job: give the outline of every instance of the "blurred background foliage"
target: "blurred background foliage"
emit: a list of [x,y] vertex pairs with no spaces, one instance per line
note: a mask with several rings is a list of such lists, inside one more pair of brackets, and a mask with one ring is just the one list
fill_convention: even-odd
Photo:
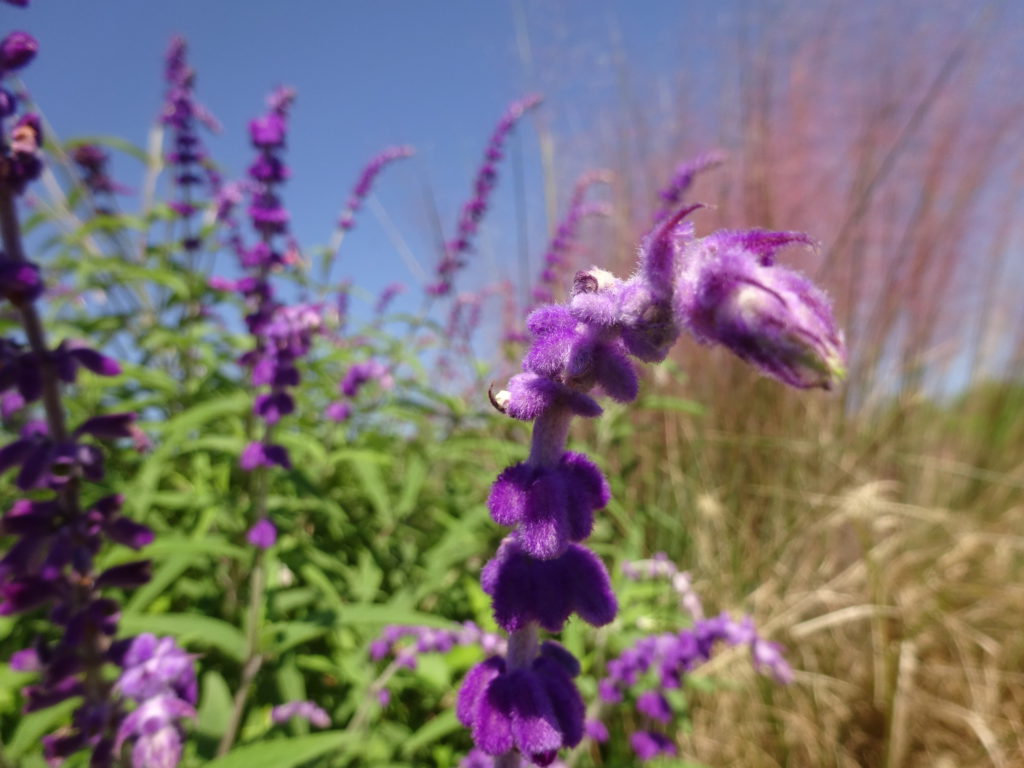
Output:
[[[575,157],[612,170],[613,216],[587,229],[576,262],[626,271],[674,164],[712,146],[726,150],[729,161],[701,178],[690,197],[715,204],[697,217],[698,232],[741,225],[808,230],[824,244],[818,252],[786,254],[832,293],[851,348],[850,381],[836,394],[807,396],[757,377],[725,353],[684,342],[666,365],[648,372],[640,400],[574,432],[611,480],[613,497],[592,539],[617,581],[624,610],[614,626],[595,632],[573,622],[562,639],[585,659],[584,696],[591,699],[603,660],[643,631],[685,624],[657,590],[622,581],[621,563],[661,551],[690,572],[709,610],[749,611],[766,634],[786,646],[797,680],[785,688],[767,684],[727,652],[711,663],[688,691],[690,725],[679,734],[682,758],[664,765],[821,766],[1015,766],[1024,754],[1024,418],[1021,202],[1024,189],[1024,102],[1000,52],[1019,41],[1020,29],[1001,25],[1000,4],[931,18],[910,7],[859,12],[849,4],[812,6],[754,3],[735,31],[738,50],[729,72],[684,72],[657,87],[630,81],[628,61],[619,61],[620,103],[584,135],[550,136],[538,121],[549,192],[571,186]],[[122,631],[173,634],[198,656],[202,697],[184,765],[450,766],[471,746],[452,711],[457,682],[480,654],[463,648],[393,675],[386,707],[374,696],[383,669],[369,661],[368,645],[387,623],[492,625],[477,576],[501,536],[483,506],[492,477],[525,454],[528,431],[489,409],[485,383],[510,373],[516,350],[499,345],[501,303],[490,299],[479,335],[458,350],[434,312],[355,319],[322,337],[307,363],[298,408],[275,435],[292,452],[294,469],[270,472],[269,511],[283,534],[269,554],[267,601],[260,607],[262,661],[235,751],[213,761],[246,657],[246,580],[254,555],[245,541],[252,490],[236,459],[246,443],[252,401],[235,360],[249,344],[223,297],[207,288],[207,263],[189,263],[174,246],[172,217],[165,206],[97,214],[58,144],[50,145],[51,177],[25,223],[38,260],[65,292],[48,302],[53,335],[97,341],[131,363],[113,386],[87,378],[69,401],[74,421],[98,410],[136,410],[152,446],[141,454],[125,446],[110,455],[109,489],[126,495],[128,513],[156,529],[154,580],[125,598]],[[6,764],[41,767],[37,740],[67,713],[64,706],[22,717],[19,690],[28,677],[0,666],[0,734]],[[363,393],[350,422],[334,423],[323,414],[349,364],[369,358],[385,360],[396,374],[394,390]],[[313,699],[329,712],[335,727],[325,735],[270,723],[269,708],[296,697]],[[633,758],[622,739],[572,755],[573,765],[631,765]],[[37,625],[2,617],[2,658],[25,646]],[[718,87],[718,110],[691,118],[690,95]],[[298,297],[318,290],[304,271],[276,275]],[[110,140],[110,148],[133,152],[156,174],[160,156]],[[611,719],[613,735],[631,726]]]

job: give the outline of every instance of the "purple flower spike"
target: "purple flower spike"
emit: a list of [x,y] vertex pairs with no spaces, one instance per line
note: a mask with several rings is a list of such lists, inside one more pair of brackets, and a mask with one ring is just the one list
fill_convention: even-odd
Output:
[[347,201],[345,208],[339,217],[338,228],[346,232],[354,227],[355,215],[361,207],[363,202],[369,194],[376,178],[387,165],[397,160],[413,156],[415,152],[413,148],[409,146],[388,147],[370,160],[363,170]]
[[827,296],[805,277],[783,267],[770,265],[774,251],[788,242],[807,242],[789,233],[776,233],[780,237],[772,240],[766,232],[740,233],[725,231],[690,243],[687,247],[677,285],[676,310],[683,323],[704,343],[720,343],[768,375],[797,388],[831,388],[845,377],[845,348],[842,334],[836,326]]
[[483,163],[479,168],[473,186],[473,195],[463,206],[459,219],[455,236],[445,244],[443,256],[437,265],[437,281],[428,287],[428,294],[436,296],[448,295],[452,290],[455,272],[465,264],[465,255],[472,249],[472,243],[487,208],[497,181],[497,164],[504,156],[504,143],[514,127],[524,114],[539,105],[542,99],[539,95],[533,94],[511,104],[495,128],[486,148]]
[[666,218],[676,206],[690,187],[698,174],[719,166],[727,159],[725,153],[717,151],[712,151],[696,157],[679,165],[676,169],[670,182],[658,195],[664,203],[654,218],[656,222]]
[[261,549],[268,549],[276,543],[277,537],[277,531],[274,525],[267,518],[262,518],[251,527],[247,534],[247,539],[250,544]]

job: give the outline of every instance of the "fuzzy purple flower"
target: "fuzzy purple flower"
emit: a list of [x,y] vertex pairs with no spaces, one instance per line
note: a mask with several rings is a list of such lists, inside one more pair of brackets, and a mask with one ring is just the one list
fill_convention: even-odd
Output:
[[579,673],[579,664],[563,647],[546,641],[528,666],[510,667],[503,658],[493,657],[471,669],[460,688],[457,709],[459,720],[471,730],[477,747],[488,755],[497,756],[516,750],[536,765],[547,766],[553,763],[560,749],[576,746],[583,737],[584,705],[572,679]]
[[792,243],[814,245],[805,233],[758,231],[720,231],[704,238],[683,243],[683,267],[677,279],[675,309],[682,322],[701,342],[722,344],[767,375],[798,388],[831,388],[845,377],[845,347],[842,332],[836,327],[828,297],[806,277],[773,263],[776,251]]

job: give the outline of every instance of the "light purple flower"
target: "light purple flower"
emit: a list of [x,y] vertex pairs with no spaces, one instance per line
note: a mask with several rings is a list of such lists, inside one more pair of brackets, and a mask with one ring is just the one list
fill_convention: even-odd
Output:
[[261,549],[268,549],[276,543],[277,537],[277,530],[268,518],[261,518],[251,527],[247,533],[247,541],[252,545]]
[[328,728],[331,723],[329,714],[314,702],[310,701],[293,701],[274,707],[271,711],[271,718],[274,723],[282,724],[294,718],[303,719],[318,728]]

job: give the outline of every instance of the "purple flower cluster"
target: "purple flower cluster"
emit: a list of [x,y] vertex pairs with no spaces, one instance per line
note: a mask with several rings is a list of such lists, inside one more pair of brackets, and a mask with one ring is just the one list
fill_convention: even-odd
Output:
[[357,183],[353,189],[339,218],[337,224],[338,228],[343,231],[350,231],[355,226],[355,215],[360,209],[364,200],[370,193],[373,183],[385,166],[399,159],[411,157],[415,152],[412,146],[396,146],[387,148],[371,159],[368,164],[364,167]]
[[5,124],[8,118],[15,116],[18,108],[18,101],[13,92],[2,85],[3,79],[28,65],[35,57],[38,50],[38,42],[28,33],[17,31],[9,34],[0,41],[0,182],[15,195],[21,194],[28,183],[38,178],[42,170],[41,149],[43,141],[41,121],[36,114],[26,113],[16,120],[9,133]]
[[[662,362],[684,327],[703,340],[720,342],[784,382],[800,386],[826,385],[841,374],[842,342],[821,291],[794,273],[772,266],[774,251],[791,242],[806,242],[807,236],[759,231],[720,232],[699,240],[682,218],[700,206],[690,206],[661,223],[641,242],[639,270],[626,281],[597,268],[577,273],[567,304],[540,307],[526,321],[534,339],[523,360],[524,372],[513,377],[506,390],[491,394],[493,405],[511,417],[535,422],[529,459],[503,471],[493,485],[487,505],[494,521],[513,530],[481,573],[481,585],[491,597],[496,622],[510,634],[506,657],[494,656],[471,670],[460,691],[458,713],[479,748],[509,767],[519,764],[519,755],[538,765],[549,765],[560,748],[576,746],[583,734],[583,703],[572,681],[578,666],[570,654],[538,640],[538,628],[558,633],[573,613],[597,627],[612,621],[618,607],[603,563],[581,543],[592,533],[595,512],[608,503],[609,487],[597,466],[585,456],[564,450],[573,417],[597,417],[602,409],[589,393],[595,389],[622,403],[638,397],[638,376],[632,358],[646,362]],[[748,625],[734,625],[722,617],[701,624],[707,649],[719,636],[737,642]],[[757,659],[766,664],[773,648],[750,639]],[[771,306],[766,285],[785,290]],[[816,379],[789,374],[810,370],[829,372]]]
[[[107,540],[138,549],[153,540],[149,529],[121,515],[122,499],[117,495],[98,496],[91,487],[104,479],[103,454],[94,441],[137,436],[133,414],[117,413],[89,417],[72,430],[67,425],[62,399],[62,385],[73,384],[81,367],[100,375],[116,375],[121,370],[116,362],[89,347],[63,342],[51,349],[35,303],[44,292],[39,267],[26,260],[14,201],[28,180],[38,173],[38,119],[27,115],[17,124],[10,145],[5,145],[0,185],[0,230],[4,241],[0,259],[0,296],[11,304],[20,319],[25,341],[0,338],[0,392],[6,393],[5,405],[25,406],[40,401],[46,421],[27,420],[18,438],[0,449],[0,473],[17,468],[16,487],[30,493],[15,502],[0,520],[3,535],[16,538],[0,562],[0,614],[9,615],[47,607],[49,620],[61,631],[56,639],[41,637],[11,660],[14,667],[39,672],[38,681],[23,690],[26,712],[43,709],[73,697],[81,698],[70,724],[43,738],[44,756],[53,765],[81,749],[91,750],[93,766],[110,766],[116,759],[116,735],[121,715],[105,673],[106,663],[122,663],[123,649],[115,640],[120,609],[117,601],[103,593],[110,588],[131,589],[148,581],[150,561],[131,561],[97,572],[94,560]],[[17,58],[9,45],[4,52],[7,70],[32,56]],[[23,159],[31,155],[37,164],[35,172],[26,174]],[[34,48],[21,40],[21,49]]]
[[80,144],[72,151],[71,158],[78,167],[82,173],[82,182],[88,191],[97,199],[96,206],[97,213],[109,213],[111,209],[102,200],[116,194],[127,192],[126,188],[114,181],[108,174],[107,167],[109,156],[105,150],[94,144]]
[[207,156],[198,132],[198,123],[214,131],[219,130],[219,125],[209,112],[194,99],[195,72],[187,63],[187,45],[182,37],[174,37],[165,56],[165,79],[167,83],[167,91],[160,119],[172,132],[173,150],[167,154],[167,161],[174,170],[176,187],[180,193],[179,199],[171,203],[171,207],[182,219],[184,231],[182,246],[189,251],[196,251],[201,245],[200,239],[192,235],[191,220],[198,211],[192,193],[193,188],[204,182],[201,173],[207,161]]
[[444,244],[444,254],[437,267],[437,281],[427,287],[427,292],[434,296],[443,296],[451,293],[455,272],[465,265],[464,258],[471,248],[473,238],[487,209],[489,200],[497,181],[497,165],[504,155],[504,143],[510,132],[525,113],[539,105],[542,99],[539,95],[533,94],[511,104],[495,128],[487,145],[484,160],[475,177],[473,196],[462,207],[455,236]]
[[678,597],[680,608],[696,620],[704,619],[703,607],[699,597],[693,588],[691,577],[688,572],[682,571],[664,553],[658,552],[649,560],[629,561],[623,564],[622,570],[627,579],[634,581],[647,580],[667,580]]
[[668,185],[658,193],[662,203],[655,216],[655,223],[661,221],[667,217],[676,209],[697,175],[702,172],[719,166],[727,160],[725,153],[718,151],[710,151],[682,163],[676,168]]
[[484,631],[473,622],[465,622],[459,629],[455,630],[412,625],[388,625],[376,640],[371,643],[370,650],[371,660],[382,661],[390,656],[401,666],[411,669],[415,668],[417,656],[424,653],[445,653],[457,646],[478,646],[487,654],[504,653],[506,648],[505,638],[500,635]]
[[[780,646],[760,638],[749,616],[737,623],[725,612],[714,618],[698,620],[692,628],[677,632],[646,636],[607,664],[608,675],[599,683],[599,696],[607,704],[621,703],[627,694],[632,694],[637,712],[653,722],[667,727],[677,715],[666,695],[666,690],[680,689],[686,676],[711,658],[715,646],[720,642],[733,646],[746,645],[750,647],[755,668],[782,683],[792,681],[792,671],[782,655]],[[640,760],[647,760],[659,755],[673,755],[677,752],[671,737],[652,730],[641,730],[632,735],[631,744]]]
[[146,633],[131,640],[124,654],[123,671],[116,686],[123,696],[137,703],[137,707],[124,718],[118,730],[114,750],[117,755],[125,743],[132,742],[132,768],[149,768],[153,766],[172,768],[180,762],[182,751],[182,733],[180,720],[196,716],[197,686],[193,657],[178,647],[171,637],[162,638]]
[[345,399],[331,402],[326,408],[325,415],[333,421],[338,422],[346,421],[352,415],[352,406],[350,401],[354,400],[365,386],[371,382],[376,381],[381,389],[386,391],[391,389],[394,385],[394,380],[389,368],[377,360],[369,360],[353,364],[348,370],[339,385],[339,392]]

